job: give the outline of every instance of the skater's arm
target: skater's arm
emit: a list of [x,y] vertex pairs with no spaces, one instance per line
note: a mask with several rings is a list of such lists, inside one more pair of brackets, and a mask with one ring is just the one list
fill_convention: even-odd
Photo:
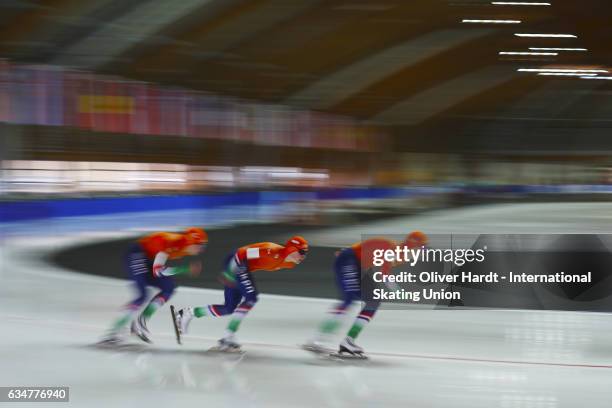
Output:
[[177,275],[186,273],[190,271],[189,266],[185,265],[178,266],[174,267],[167,267],[166,263],[169,257],[168,253],[164,251],[159,251],[154,259],[153,266],[153,275],[156,277]]

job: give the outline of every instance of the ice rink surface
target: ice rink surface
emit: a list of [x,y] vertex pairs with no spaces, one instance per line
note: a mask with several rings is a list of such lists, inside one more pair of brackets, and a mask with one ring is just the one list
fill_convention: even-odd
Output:
[[[41,258],[52,249],[96,239],[96,234],[62,234],[53,230],[55,236],[10,238],[2,244],[0,258],[0,386],[70,386],[70,406],[91,407],[196,406],[200,407],[387,406],[474,408],[503,408],[610,407],[612,399],[612,315],[598,313],[468,310],[435,310],[381,311],[358,339],[370,354],[370,361],[337,362],[318,359],[296,347],[312,334],[332,301],[264,295],[242,325],[239,335],[247,354],[241,355],[213,355],[205,352],[223,332],[227,320],[202,318],[193,322],[192,329],[183,346],[176,345],[167,308],[160,310],[149,323],[155,345],[138,345],[122,352],[92,348],[131,293],[125,282],[108,278],[81,275],[50,266]],[[512,233],[577,232],[611,232],[612,203],[506,205],[450,210],[405,219],[405,226],[436,232],[508,232]],[[311,235],[309,239],[332,244],[346,244],[347,236],[405,230],[396,222],[371,224]],[[221,291],[180,287],[172,302],[177,305],[200,305],[221,300]]]

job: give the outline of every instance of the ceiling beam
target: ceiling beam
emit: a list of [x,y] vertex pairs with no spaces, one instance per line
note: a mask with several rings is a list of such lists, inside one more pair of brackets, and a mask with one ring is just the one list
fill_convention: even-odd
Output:
[[91,34],[63,50],[52,62],[53,64],[83,68],[94,69],[107,63],[130,48],[154,35],[168,25],[186,16],[209,3],[223,0],[182,0],[178,2],[168,2],[164,0],[149,0],[102,26]]
[[467,73],[420,92],[405,99],[370,118],[371,122],[388,125],[416,125],[435,115],[452,107],[471,97],[480,93],[489,88],[497,86],[512,79],[517,75],[516,70],[512,67],[495,65]]
[[492,34],[493,30],[487,29],[450,29],[432,32],[383,50],[370,56],[366,57],[327,76],[287,98],[284,103],[305,108],[318,109],[328,109],[357,94],[375,83],[408,67],[422,62],[431,57],[469,41]]

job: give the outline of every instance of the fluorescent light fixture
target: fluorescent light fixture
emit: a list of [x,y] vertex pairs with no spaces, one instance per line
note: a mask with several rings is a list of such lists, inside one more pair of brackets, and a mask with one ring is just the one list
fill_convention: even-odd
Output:
[[559,54],[556,52],[499,52],[499,55],[520,55],[539,56],[556,56]]
[[589,79],[606,80],[612,80],[612,77],[608,76],[602,76],[584,75],[580,77],[583,79]]
[[520,72],[532,72],[555,73],[608,73],[608,70],[594,69],[545,69],[525,68],[521,68],[517,70]]
[[497,5],[506,5],[527,6],[549,6],[552,4],[548,2],[523,2],[503,1],[494,1],[490,4]]
[[463,18],[462,23],[472,23],[493,24],[520,24],[522,20],[508,20],[486,19],[464,19]]
[[545,47],[529,47],[530,50],[537,51],[578,51],[585,52],[589,50],[585,48],[565,48],[559,47],[561,48]]
[[551,72],[545,72],[541,73],[538,73],[538,76],[566,76],[587,77],[596,76],[597,74],[574,73],[569,73]]
[[515,33],[514,35],[518,37],[527,37],[548,38],[577,38],[577,36],[572,34],[555,34],[533,33]]

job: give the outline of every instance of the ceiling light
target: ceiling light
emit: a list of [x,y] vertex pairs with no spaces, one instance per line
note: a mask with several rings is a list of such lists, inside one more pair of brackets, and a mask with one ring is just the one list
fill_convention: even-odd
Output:
[[515,33],[515,36],[520,37],[531,37],[552,38],[577,38],[577,36],[572,34],[554,34],[532,33]]
[[499,52],[499,55],[521,55],[542,56],[556,56],[559,54],[555,52]]
[[551,4],[552,3],[546,2],[517,2],[507,1],[509,2],[503,1],[494,1],[490,4],[497,5],[507,5],[528,6],[550,6]]
[[587,77],[596,76],[597,74],[574,73],[569,73],[551,72],[545,72],[541,73],[538,73],[538,76],[570,76]]
[[462,23],[472,23],[493,24],[519,24],[522,22],[519,20],[507,20],[485,19],[464,19],[463,18]]
[[589,79],[606,80],[612,80],[612,77],[608,76],[598,76],[588,75],[584,75],[580,77],[583,79]]
[[589,50],[585,48],[562,48],[542,47],[529,47],[530,50],[539,51],[587,51]]
[[519,72],[533,72],[556,73],[608,73],[608,70],[594,69],[552,69],[547,69],[523,68],[518,69]]

